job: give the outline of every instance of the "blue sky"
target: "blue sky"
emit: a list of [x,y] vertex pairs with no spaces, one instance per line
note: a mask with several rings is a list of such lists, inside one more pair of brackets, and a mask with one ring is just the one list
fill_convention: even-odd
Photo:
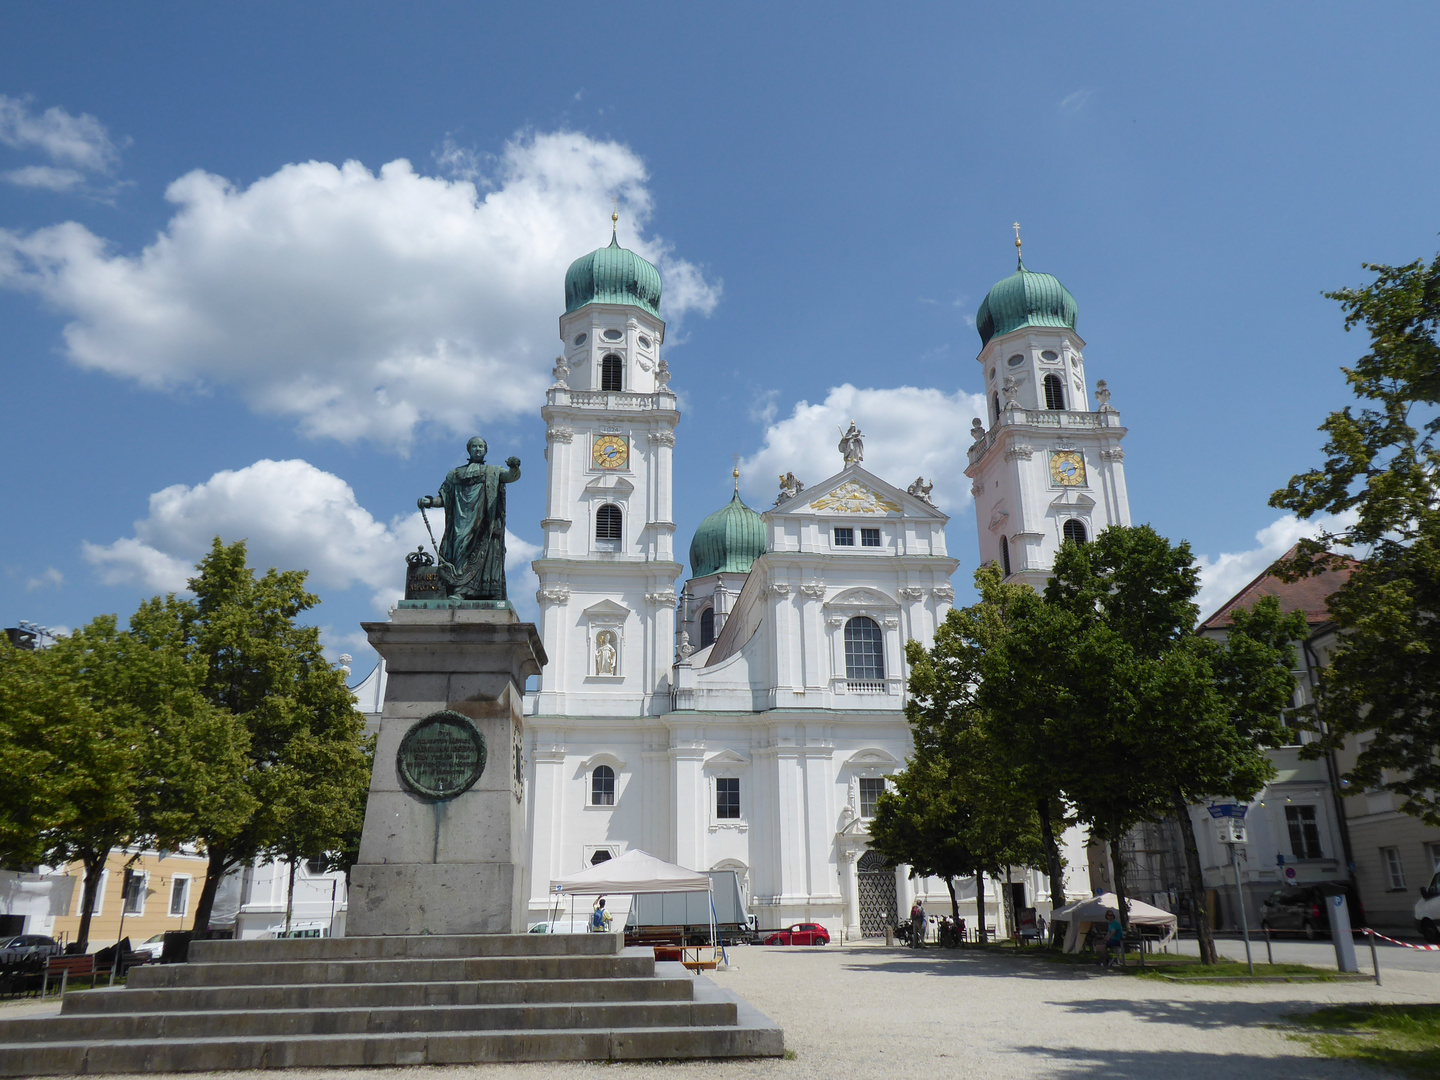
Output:
[[859,417],[874,470],[902,485],[924,473],[946,504],[962,599],[979,554],[962,461],[980,376],[972,314],[989,286],[1013,270],[1011,221],[1023,222],[1027,266],[1056,274],[1077,297],[1090,377],[1107,379],[1128,428],[1126,464],[1133,518],[1195,546],[1213,607],[1287,546],[1300,528],[1266,506],[1271,491],[1319,460],[1317,423],[1348,400],[1339,367],[1364,349],[1321,291],[1365,281],[1362,261],[1403,262],[1435,253],[1440,199],[1434,5],[684,5],[264,4],[235,5],[10,3],[0,9],[0,416],[10,444],[0,489],[0,622],[74,626],[178,583],[212,534],[249,538],[258,563],[311,568],[330,644],[368,666],[357,623],[380,615],[403,573],[397,554],[415,541],[414,499],[462,459],[465,435],[483,430],[497,458],[518,453],[527,471],[510,504],[517,598],[533,609],[522,558],[539,536],[544,468],[540,397],[554,355],[565,265],[608,239],[610,197],[621,197],[621,241],[655,259],[665,273],[668,358],[685,410],[676,448],[676,511],[682,552],[696,523],[727,499],[732,455],[744,458],[746,500],[763,509],[783,467],[813,481],[834,470],[834,421]]

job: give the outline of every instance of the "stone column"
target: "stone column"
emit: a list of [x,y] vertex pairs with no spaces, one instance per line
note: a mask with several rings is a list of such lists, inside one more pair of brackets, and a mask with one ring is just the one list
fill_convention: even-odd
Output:
[[859,939],[862,935],[858,886],[858,860],[862,852],[857,848],[844,853],[843,871],[845,876],[846,914],[846,936],[850,939]]
[[[464,601],[449,608],[397,608],[388,622],[363,624],[371,643],[387,664],[388,680],[358,861],[352,870],[348,929],[354,936],[525,932],[526,895],[522,704],[525,680],[542,669],[547,658],[534,624],[520,623],[513,610],[464,606]],[[457,732],[467,720],[484,739],[486,760],[477,780],[454,796],[422,792],[401,778],[401,741],[423,721],[444,710],[450,714]],[[435,766],[444,784],[448,757]]]

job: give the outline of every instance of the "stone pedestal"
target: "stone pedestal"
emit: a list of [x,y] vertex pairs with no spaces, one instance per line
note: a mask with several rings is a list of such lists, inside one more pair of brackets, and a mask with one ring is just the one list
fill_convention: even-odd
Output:
[[[352,935],[524,933],[528,884],[526,880],[522,702],[526,677],[540,673],[547,659],[534,624],[520,623],[513,610],[477,605],[399,607],[387,622],[361,624],[373,646],[385,660],[388,679],[358,860],[352,870],[347,930]],[[396,757],[405,735],[432,714],[446,710],[469,720],[483,737],[487,751],[484,769],[472,786],[449,798],[420,793],[401,778]]]

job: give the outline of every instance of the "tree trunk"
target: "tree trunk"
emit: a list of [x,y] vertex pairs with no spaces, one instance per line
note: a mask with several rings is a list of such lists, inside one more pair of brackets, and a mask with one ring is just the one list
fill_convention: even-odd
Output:
[[82,905],[81,916],[76,939],[80,952],[85,952],[87,948],[96,896],[100,885],[106,859],[108,855],[108,850],[100,853],[92,852],[82,853],[81,860],[85,875],[82,893]]
[[1184,847],[1192,917],[1196,924],[1200,961],[1206,965],[1216,963],[1218,959],[1203,881],[1203,875],[1193,823],[1183,796],[1177,788],[1173,796],[1173,806],[1178,820]]
[[235,864],[235,860],[227,858],[224,854],[212,850],[209,854],[206,877],[197,906],[192,926],[192,932],[201,932],[207,930],[219,884],[225,873]]
[[1124,866],[1119,837],[1110,840],[1109,844],[1112,863],[1112,872],[1113,882],[1117,899],[1117,913],[1122,925],[1122,929],[1128,932],[1129,928],[1129,917],[1126,900]]
[[1018,932],[1018,921],[1019,913],[1015,910],[1013,900],[1013,891],[1011,887],[1013,883],[1013,868],[1007,864],[1006,871],[1006,887],[1002,905],[1006,919],[1007,939],[1015,937]]
[[1038,800],[1038,810],[1042,833],[1042,838],[1047,861],[1047,874],[1049,878],[1052,909],[1052,923],[1054,913],[1062,910],[1066,903],[1061,858],[1057,841],[1054,833],[1051,815],[1052,800],[1047,796]]
[[983,871],[977,868],[975,874],[976,901],[978,918],[977,927],[977,941],[983,943],[986,939],[986,927],[984,897],[984,876]]
[[957,893],[954,884],[954,878],[947,875],[944,879],[948,889],[952,904],[952,913],[957,926],[960,918]]
[[297,865],[297,861],[292,855],[289,860],[285,924],[285,930],[288,934],[291,928],[293,909],[293,896]]

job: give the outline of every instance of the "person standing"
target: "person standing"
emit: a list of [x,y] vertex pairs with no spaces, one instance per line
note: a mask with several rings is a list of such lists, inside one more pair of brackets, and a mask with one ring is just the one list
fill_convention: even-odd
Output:
[[922,901],[917,898],[912,907],[910,916],[912,947],[917,948],[922,948],[924,944],[925,926],[926,919]]

